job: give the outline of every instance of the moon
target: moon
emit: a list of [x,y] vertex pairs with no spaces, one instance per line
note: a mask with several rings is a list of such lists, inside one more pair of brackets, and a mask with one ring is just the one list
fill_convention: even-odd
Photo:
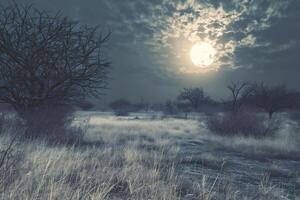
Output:
[[199,67],[207,68],[208,67],[214,62],[214,57],[216,53],[216,51],[211,44],[210,44],[206,42],[198,42],[192,46],[192,48],[190,52],[190,57],[193,64]]

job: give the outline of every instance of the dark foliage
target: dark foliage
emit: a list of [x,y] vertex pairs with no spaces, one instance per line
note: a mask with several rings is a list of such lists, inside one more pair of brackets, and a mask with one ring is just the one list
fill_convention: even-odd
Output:
[[210,116],[207,121],[208,128],[213,132],[219,135],[228,136],[240,135],[244,136],[261,137],[271,136],[275,133],[279,126],[277,122],[273,121],[265,120],[262,116],[258,116],[254,113],[248,112],[239,112],[238,114],[234,114],[230,112],[227,112],[222,115],[218,115]]
[[134,109],[133,105],[128,101],[124,99],[119,99],[114,101],[108,106],[114,111],[115,115],[120,116],[126,116],[130,114],[128,113],[134,110]]
[[259,84],[254,84],[253,87],[253,95],[251,96],[250,103],[252,103],[259,108],[268,113],[270,119],[271,119],[274,113],[281,111],[285,109],[292,108],[296,104],[294,94],[291,92],[287,90],[285,86],[279,86],[269,87],[267,86],[263,83]]
[[47,106],[36,107],[31,113],[27,112],[28,116],[23,116],[26,120],[25,134],[24,136],[29,139],[34,139],[38,138],[47,140],[47,142],[58,144],[78,144],[82,142],[84,136],[85,130],[81,127],[72,124],[74,120],[74,110],[72,106],[68,105],[45,105]]
[[72,117],[73,110],[71,106],[65,105],[46,105],[44,106],[36,107],[31,110],[31,112],[27,112],[25,113],[26,115],[21,117],[25,119],[26,119],[26,131],[25,135],[29,137],[48,136],[58,135],[63,134],[66,129],[71,123],[73,118]]
[[230,92],[230,95],[229,100],[224,104],[228,104],[230,109],[231,114],[234,115],[238,114],[240,112],[247,102],[250,95],[252,94],[253,90],[253,89],[249,83],[235,83],[233,82],[227,86],[227,88]]
[[184,88],[180,93],[177,98],[177,100],[183,104],[189,104],[188,107],[189,107],[194,111],[199,111],[200,106],[209,102],[210,102],[210,98],[204,94],[204,92],[202,88]]

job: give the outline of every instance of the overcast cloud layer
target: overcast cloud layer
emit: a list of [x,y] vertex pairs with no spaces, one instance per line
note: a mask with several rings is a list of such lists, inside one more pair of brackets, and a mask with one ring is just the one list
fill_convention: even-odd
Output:
[[[300,72],[299,66],[300,42],[300,0],[294,0],[167,0],[40,0],[14,0],[18,2],[33,3],[39,7],[54,11],[62,10],[65,15],[85,23],[102,27],[103,31],[112,30],[113,34],[107,52],[113,64],[114,69],[112,73],[111,90],[107,92],[107,100],[123,97],[137,100],[141,98],[156,101],[161,101],[165,99],[174,97],[182,87],[198,86],[203,88],[214,97],[218,98],[226,93],[224,85],[232,81],[242,80],[251,81],[265,81],[272,84],[286,83],[293,88],[299,88],[300,84],[299,76]],[[213,45],[217,52],[215,62],[210,70],[204,70],[193,66],[189,58],[189,52],[192,45],[198,41],[206,41]],[[0,0],[5,4],[10,0]]]

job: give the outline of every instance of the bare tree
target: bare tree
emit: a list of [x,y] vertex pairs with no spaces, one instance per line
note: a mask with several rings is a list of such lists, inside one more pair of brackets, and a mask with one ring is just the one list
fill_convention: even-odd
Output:
[[234,114],[237,114],[247,101],[248,97],[252,94],[253,90],[250,84],[243,82],[245,83],[236,83],[232,82],[232,83],[227,86],[227,87],[230,92],[230,98],[229,100],[231,112]]
[[209,101],[209,97],[205,96],[204,92],[202,88],[184,88],[180,93],[177,99],[180,101],[185,101],[193,110],[198,111],[201,105],[208,102]]
[[7,7],[1,7],[0,16],[0,101],[12,105],[17,112],[26,120],[26,116],[31,115],[37,108],[52,105],[70,104],[85,98],[88,94],[95,96],[99,94],[99,90],[106,87],[107,81],[108,69],[111,64],[104,59],[103,48],[109,38],[110,34],[99,35],[97,27],[82,26],[59,14],[54,15],[45,11],[40,11],[30,6],[22,6],[14,4]]
[[293,96],[293,94],[288,91],[285,86],[281,85],[272,87],[267,86],[263,83],[259,84],[254,84],[253,89],[254,87],[253,100],[255,104],[255,105],[263,110],[268,113],[270,119],[272,118],[273,114],[281,110],[288,108],[292,106]]

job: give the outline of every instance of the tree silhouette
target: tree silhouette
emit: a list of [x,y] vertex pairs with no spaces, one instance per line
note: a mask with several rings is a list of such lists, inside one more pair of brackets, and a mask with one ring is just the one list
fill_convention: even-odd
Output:
[[281,110],[291,107],[293,102],[293,94],[288,91],[285,86],[281,85],[272,87],[267,86],[263,83],[260,84],[254,84],[253,89],[254,87],[253,100],[255,104],[255,105],[263,110],[268,113],[270,120],[273,116],[273,114]]
[[206,103],[210,101],[209,97],[205,96],[204,92],[202,88],[184,88],[180,93],[177,99],[180,101],[185,101],[194,111],[198,111],[199,107],[204,103]]
[[130,113],[129,112],[133,110],[133,104],[128,101],[124,99],[118,99],[110,103],[109,107],[114,111],[115,115],[120,116],[126,116]]
[[227,86],[227,87],[230,92],[230,97],[229,101],[230,105],[230,110],[233,115],[237,114],[246,103],[249,97],[252,93],[253,89],[252,89],[251,85],[245,82],[241,83],[237,83],[233,82],[232,83]]
[[35,112],[39,112],[50,105],[59,105],[70,104],[84,99],[87,95],[91,95],[95,96],[99,94],[99,89],[106,88],[109,64],[104,57],[103,48],[109,38],[110,34],[103,36],[98,34],[98,28],[94,27],[82,26],[59,14],[54,15],[48,12],[36,9],[31,6],[22,6],[14,4],[0,9],[0,101],[12,105],[22,118],[28,121],[28,116],[33,116]]

